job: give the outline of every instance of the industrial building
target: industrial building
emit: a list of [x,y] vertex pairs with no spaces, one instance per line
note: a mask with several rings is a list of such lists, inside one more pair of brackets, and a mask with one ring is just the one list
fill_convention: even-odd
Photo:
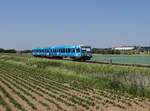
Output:
[[136,48],[136,46],[119,46],[111,48],[114,50],[125,51],[135,50]]

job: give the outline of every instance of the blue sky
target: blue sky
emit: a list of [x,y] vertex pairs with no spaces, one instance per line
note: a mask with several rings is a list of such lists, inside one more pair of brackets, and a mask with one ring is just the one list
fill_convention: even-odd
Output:
[[26,49],[30,49],[34,47],[41,47],[53,45],[72,44],[87,44],[93,47],[109,47],[121,45],[150,45],[150,0],[0,0],[0,47],[5,48]]

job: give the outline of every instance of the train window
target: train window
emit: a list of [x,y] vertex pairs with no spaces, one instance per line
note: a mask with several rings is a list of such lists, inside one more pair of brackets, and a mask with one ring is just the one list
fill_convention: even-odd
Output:
[[75,49],[72,49],[72,52],[75,53]]
[[69,53],[69,49],[67,47],[67,53]]
[[79,47],[78,49],[77,47],[76,52],[79,53],[80,51]]
[[65,48],[63,48],[63,53],[65,53]]
[[70,54],[71,51],[69,47],[68,51]]
[[66,53],[66,48],[64,48],[64,53]]

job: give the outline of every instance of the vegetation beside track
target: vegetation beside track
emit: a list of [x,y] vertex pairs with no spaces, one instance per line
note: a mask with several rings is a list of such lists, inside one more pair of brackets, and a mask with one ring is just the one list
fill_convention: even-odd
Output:
[[[146,104],[150,104],[148,99],[150,99],[150,69],[146,68],[142,68],[121,66],[110,65],[92,64],[76,62],[71,61],[55,60],[46,59],[38,58],[33,58],[32,56],[28,55],[4,54],[0,54],[0,80],[2,84],[1,88],[6,92],[9,90],[4,87],[5,86],[13,90],[15,86],[16,87],[13,92],[28,104],[29,108],[35,110],[38,108],[34,102],[38,97],[44,98],[44,101],[38,101],[42,109],[46,108],[47,110],[51,107],[50,103],[60,110],[65,109],[68,105],[73,110],[80,109],[85,110],[89,110],[95,108],[95,110],[99,108],[98,106],[101,104],[103,109],[111,106],[119,108],[121,110],[126,110],[126,108],[131,107],[135,104],[138,106],[141,105],[141,107],[146,107],[148,106],[143,106],[143,102],[146,101]],[[4,106],[9,106],[7,101],[2,101],[1,104],[8,104]],[[13,104],[17,104],[14,99],[10,98]],[[23,110],[24,106],[20,105]],[[17,108],[20,108],[20,106],[17,105]],[[13,107],[8,107],[9,110]],[[0,97],[2,96],[0,91]]]
[[46,59],[38,58],[33,58],[32,56],[28,55],[17,56],[15,55],[9,55],[5,56],[1,56],[0,58],[6,61],[6,60],[12,62],[10,63],[16,62],[25,66],[32,66],[32,67],[50,72],[56,76],[60,79],[64,79],[64,81],[71,81],[77,79],[77,80],[81,80],[82,84],[77,86],[81,87],[85,87],[106,88],[112,89],[117,91],[126,92],[130,93],[136,96],[150,97],[150,69],[148,68],[131,67],[125,66],[106,65],[96,64],[92,64],[76,62],[71,61],[55,60]]

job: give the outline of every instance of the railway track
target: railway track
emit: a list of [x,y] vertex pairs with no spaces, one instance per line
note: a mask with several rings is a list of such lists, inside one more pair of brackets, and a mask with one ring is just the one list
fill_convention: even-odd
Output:
[[121,63],[117,63],[110,61],[111,62],[107,62],[93,61],[86,61],[86,63],[91,63],[95,64],[93,63],[98,64],[107,64],[114,65],[127,66],[140,67],[146,68],[150,68],[150,65],[138,64],[131,64]]
[[[75,61],[76,62],[81,62],[85,63],[86,62],[86,63],[95,64],[105,64],[114,65],[127,66],[139,67],[143,68],[141,67],[146,68],[150,68],[150,65],[142,64],[132,64],[122,63],[112,62],[112,60],[110,60],[110,62],[94,61],[89,61],[91,60],[87,61]],[[66,58],[64,59],[63,60],[69,61],[73,61],[73,60]],[[50,59],[55,59],[57,58],[47,58]],[[58,60],[62,60],[63,59],[56,59]],[[45,57],[44,56],[44,58],[45,58]]]

